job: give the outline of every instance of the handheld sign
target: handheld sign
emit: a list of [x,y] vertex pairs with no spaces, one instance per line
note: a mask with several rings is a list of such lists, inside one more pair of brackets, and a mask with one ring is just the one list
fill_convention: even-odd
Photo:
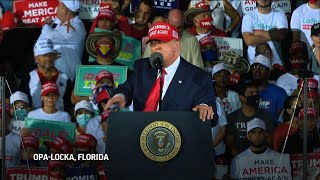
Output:
[[221,60],[223,59],[223,55],[228,52],[233,52],[243,57],[243,40],[240,38],[235,38],[223,37],[213,36],[215,41],[216,42],[219,54],[219,60]]
[[74,142],[75,140],[75,134],[76,124],[71,122],[70,123],[64,122],[53,121],[45,120],[34,119],[30,118],[26,118],[25,121],[25,128],[28,128],[31,132],[31,134],[38,138],[39,138],[40,144],[40,152],[45,152],[46,150],[45,142],[49,142],[53,141],[55,137],[59,136],[64,138],[70,142]]
[[59,1],[57,0],[22,0],[18,1],[14,1],[13,4],[13,11],[24,24],[32,24],[41,27],[46,18],[55,18],[57,14],[57,6],[59,5]]
[[[320,173],[320,152],[315,152],[317,153],[309,153],[307,157],[308,161],[307,170],[307,179],[312,179],[318,173]],[[303,154],[293,154],[295,155],[290,155],[290,156],[292,171],[293,180],[298,180],[303,179]]]
[[[253,156],[239,157],[238,156],[239,175],[240,179],[248,179],[252,178],[261,179],[280,179],[291,180],[291,174],[290,159],[288,154],[283,154],[281,159],[281,155],[274,154],[269,155]],[[281,162],[279,165],[280,158]]]
[[101,70],[105,70],[109,71],[114,74],[113,75],[116,86],[125,82],[127,77],[127,67],[125,66],[105,65],[106,66],[100,65],[79,65],[78,64],[76,73],[75,90],[75,95],[80,96],[88,96],[92,95],[92,90],[95,86],[95,81],[96,74],[100,72]]
[[48,172],[47,168],[32,168],[28,169],[27,167],[17,167],[13,168],[7,168],[6,171],[6,179],[9,180],[16,180],[20,179],[31,180],[48,180],[48,175],[47,177]]

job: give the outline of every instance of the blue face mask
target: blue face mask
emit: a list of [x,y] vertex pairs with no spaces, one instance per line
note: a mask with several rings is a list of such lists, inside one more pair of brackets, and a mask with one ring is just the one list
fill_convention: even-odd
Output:
[[28,111],[26,109],[20,108],[18,110],[17,108],[14,114],[14,117],[16,117],[16,120],[24,120],[25,118],[26,116],[27,118]]
[[88,122],[92,117],[91,114],[82,114],[78,115],[76,119],[79,126],[82,127],[86,127],[86,126]]
[[202,55],[203,60],[206,61],[213,61],[217,60],[218,56],[217,53],[218,52],[210,49],[208,50],[207,50],[201,53]]

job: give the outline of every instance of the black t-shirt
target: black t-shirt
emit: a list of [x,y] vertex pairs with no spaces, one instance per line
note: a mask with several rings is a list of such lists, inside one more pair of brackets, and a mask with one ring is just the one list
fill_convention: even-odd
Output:
[[267,131],[268,132],[272,134],[274,130],[274,126],[271,114],[260,110],[257,110],[255,115],[248,117],[245,116],[241,108],[226,116],[228,121],[227,130],[227,135],[231,135],[233,136],[235,140],[235,144],[236,148],[240,150],[240,153],[250,147],[249,142],[246,137],[247,133],[247,122],[255,118],[258,118],[264,121],[266,125]]

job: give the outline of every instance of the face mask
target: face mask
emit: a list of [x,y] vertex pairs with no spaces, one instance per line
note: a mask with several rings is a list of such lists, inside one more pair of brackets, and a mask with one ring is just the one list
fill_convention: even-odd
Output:
[[257,95],[251,95],[253,96],[249,96],[245,97],[247,98],[247,104],[252,107],[257,108],[258,108],[260,100],[260,97]]
[[208,29],[212,29],[213,27],[213,18],[211,17],[206,18],[201,20],[197,20],[199,21],[199,26],[202,28]]
[[16,120],[24,120],[28,113],[26,109],[18,108],[20,109],[17,109],[13,115],[14,115],[15,118],[16,116]]
[[78,115],[76,119],[78,124],[79,124],[80,127],[85,127],[88,122],[92,117],[91,114],[82,114]]
[[113,46],[112,48],[109,44],[101,44],[96,46],[96,51],[97,55],[103,58],[107,58],[108,57],[112,54],[113,50]]
[[203,60],[206,61],[212,61],[217,60],[217,52],[213,50],[209,49],[210,50],[207,50],[201,53],[202,55]]

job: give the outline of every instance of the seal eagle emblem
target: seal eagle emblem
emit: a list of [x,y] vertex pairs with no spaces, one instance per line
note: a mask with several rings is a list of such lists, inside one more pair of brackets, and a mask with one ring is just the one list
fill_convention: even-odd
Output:
[[150,159],[157,162],[163,162],[168,161],[175,157],[178,153],[180,149],[181,145],[181,138],[180,134],[178,130],[175,126],[168,122],[164,121],[156,121],[147,125],[142,132],[140,138],[140,146],[143,153]]

